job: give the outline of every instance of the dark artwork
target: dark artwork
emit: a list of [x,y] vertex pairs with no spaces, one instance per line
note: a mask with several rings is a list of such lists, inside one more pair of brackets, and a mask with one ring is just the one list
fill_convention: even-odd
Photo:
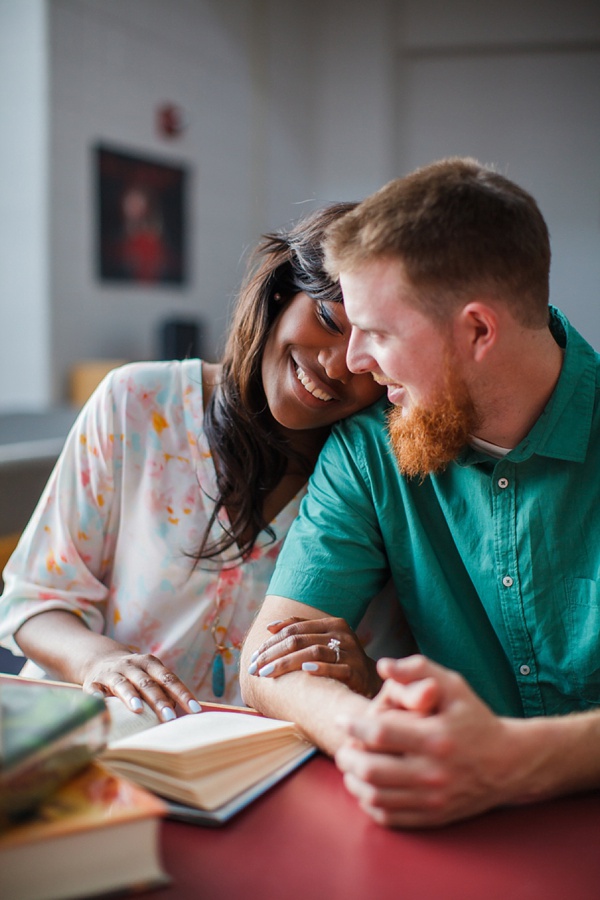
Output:
[[102,281],[132,282],[142,284],[183,284],[185,280],[185,223],[184,206],[187,174],[185,168],[166,164],[155,160],[99,146],[95,150],[95,160],[98,220],[98,264],[99,276]]

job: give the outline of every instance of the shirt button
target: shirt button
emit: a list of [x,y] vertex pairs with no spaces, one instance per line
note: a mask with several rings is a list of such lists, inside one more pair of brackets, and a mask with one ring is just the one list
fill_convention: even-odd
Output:
[[507,478],[503,477],[501,477],[498,481],[498,486],[502,489],[503,489],[507,488],[509,483]]
[[502,582],[505,587],[511,587],[513,584],[513,579],[511,576],[507,575],[503,577]]
[[530,674],[531,669],[530,668],[527,664],[522,664],[524,665],[521,665],[519,670],[521,674],[525,676]]

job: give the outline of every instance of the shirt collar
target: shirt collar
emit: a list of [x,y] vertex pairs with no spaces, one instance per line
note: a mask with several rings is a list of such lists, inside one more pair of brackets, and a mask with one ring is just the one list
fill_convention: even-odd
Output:
[[[568,461],[581,462],[585,459],[589,442],[595,403],[597,356],[593,349],[573,327],[561,311],[550,306],[550,329],[557,343],[565,349],[562,367],[558,382],[543,412],[529,433],[506,457],[510,461],[521,462],[536,454]],[[466,465],[478,462],[485,458],[482,453],[467,447],[458,460],[459,464]]]

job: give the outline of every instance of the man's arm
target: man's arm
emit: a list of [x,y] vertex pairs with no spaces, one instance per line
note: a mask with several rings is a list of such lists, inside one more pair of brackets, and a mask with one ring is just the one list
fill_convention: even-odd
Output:
[[271,623],[293,617],[313,619],[320,618],[325,615],[322,611],[290,599],[272,595],[266,598],[245,640],[240,663],[240,681],[244,702],[267,715],[296,722],[309,738],[325,752],[332,755],[338,748],[345,736],[334,721],[339,714],[351,717],[358,716],[366,711],[370,701],[351,690],[342,682],[326,677],[315,678],[304,671],[292,671],[279,678],[262,677],[257,674],[249,674],[253,653],[273,635],[266,627]]

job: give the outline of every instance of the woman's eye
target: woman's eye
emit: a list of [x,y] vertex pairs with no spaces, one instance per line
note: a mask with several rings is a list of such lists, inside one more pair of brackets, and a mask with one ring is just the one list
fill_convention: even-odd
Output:
[[317,313],[323,325],[330,330],[338,334],[342,334],[342,330],[334,318],[329,311],[325,304],[320,303],[317,308]]

